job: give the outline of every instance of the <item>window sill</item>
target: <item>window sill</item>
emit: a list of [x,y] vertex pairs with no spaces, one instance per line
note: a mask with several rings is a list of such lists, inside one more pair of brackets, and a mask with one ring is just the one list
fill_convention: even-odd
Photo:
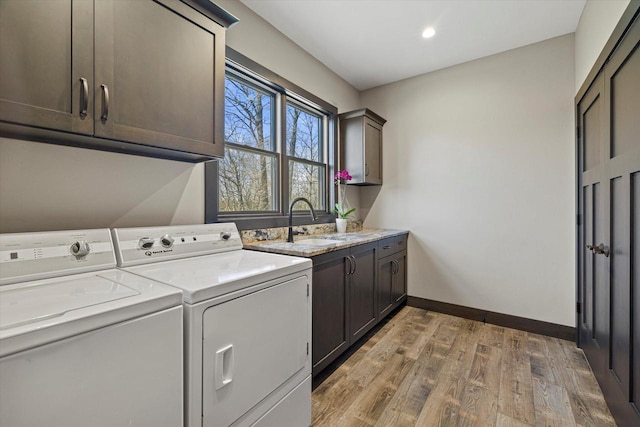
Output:
[[[288,215],[258,216],[246,217],[230,216],[218,215],[218,222],[234,222],[239,230],[243,230],[263,228],[288,227]],[[318,220],[312,222],[308,212],[301,212],[293,214],[293,225],[296,226],[335,222],[335,215],[327,213],[322,213],[318,214]]]

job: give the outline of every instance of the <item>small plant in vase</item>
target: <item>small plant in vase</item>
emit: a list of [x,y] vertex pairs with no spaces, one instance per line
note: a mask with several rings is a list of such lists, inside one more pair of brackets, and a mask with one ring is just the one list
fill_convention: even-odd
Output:
[[[352,177],[346,169],[345,170],[339,171],[334,175],[334,181],[337,186],[339,202],[335,204],[335,209],[331,211],[337,214],[336,223],[337,232],[342,233],[346,233],[347,221],[348,216],[356,210],[355,208],[349,208],[348,203],[346,198],[347,182],[353,179]],[[341,191],[341,181],[343,182]]]

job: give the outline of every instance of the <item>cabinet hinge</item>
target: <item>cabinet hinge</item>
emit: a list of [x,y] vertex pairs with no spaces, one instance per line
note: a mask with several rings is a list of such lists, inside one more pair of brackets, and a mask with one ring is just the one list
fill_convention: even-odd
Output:
[[309,344],[307,341],[306,350],[306,354],[309,355]]
[[576,308],[577,314],[581,314],[581,302],[576,302]]

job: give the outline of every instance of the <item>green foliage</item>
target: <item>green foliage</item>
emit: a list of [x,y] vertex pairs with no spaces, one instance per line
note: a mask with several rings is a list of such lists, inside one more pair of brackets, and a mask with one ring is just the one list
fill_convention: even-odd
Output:
[[332,210],[332,213],[336,213],[340,218],[345,219],[352,213],[357,209],[353,208],[352,208],[345,212],[342,206],[338,203],[335,204],[335,209]]

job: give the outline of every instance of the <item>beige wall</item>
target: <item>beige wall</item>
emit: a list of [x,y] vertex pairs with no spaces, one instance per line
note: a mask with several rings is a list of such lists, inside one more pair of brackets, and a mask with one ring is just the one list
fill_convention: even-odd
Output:
[[361,204],[366,225],[410,229],[408,291],[410,295],[567,325],[574,325],[574,154],[573,150],[574,36],[564,36],[377,88],[362,93],[362,103],[388,119],[384,132],[384,186],[361,189]]
[[630,2],[630,0],[587,0],[585,7],[579,21],[575,36],[575,92],[578,91],[610,36],[624,11]]
[[[0,138],[0,232],[13,232],[87,228],[202,223],[204,219],[204,169],[202,164],[198,165],[38,143]],[[358,107],[359,93],[327,68],[237,1],[216,1],[242,20],[227,33],[230,46],[344,111]]]

